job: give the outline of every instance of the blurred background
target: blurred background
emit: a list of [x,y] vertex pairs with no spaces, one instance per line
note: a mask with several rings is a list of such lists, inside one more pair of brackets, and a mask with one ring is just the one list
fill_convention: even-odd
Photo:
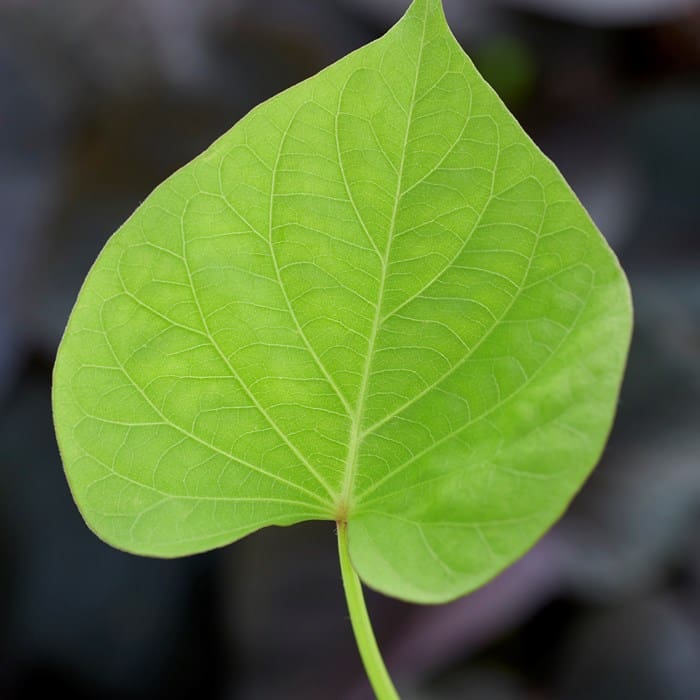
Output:
[[[0,0],[0,698],[13,700],[65,695],[73,699],[366,699],[371,697],[352,639],[337,569],[334,530],[330,524],[267,530],[215,553],[169,562],[134,558],[107,548],[84,527],[65,483],[52,430],[49,391],[53,356],[80,283],[105,240],[162,179],[200,152],[253,106],[383,33],[405,9],[409,0]],[[545,152],[557,163],[619,255],[630,277],[636,305],[636,330],[617,422],[602,463],[565,518],[525,558],[481,591],[450,605],[423,609],[369,594],[369,603],[388,664],[406,700],[698,700],[700,689],[700,5],[690,0],[445,0],[448,17],[460,42]]]

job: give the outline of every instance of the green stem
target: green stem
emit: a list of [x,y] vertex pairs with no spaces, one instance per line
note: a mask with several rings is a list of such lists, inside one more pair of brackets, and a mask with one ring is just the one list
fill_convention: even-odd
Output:
[[362,585],[350,561],[348,550],[347,533],[347,523],[338,523],[338,541],[340,565],[344,588],[352,625],[357,645],[367,674],[373,689],[378,700],[400,700],[382,659],[373,631],[366,606],[362,590]]

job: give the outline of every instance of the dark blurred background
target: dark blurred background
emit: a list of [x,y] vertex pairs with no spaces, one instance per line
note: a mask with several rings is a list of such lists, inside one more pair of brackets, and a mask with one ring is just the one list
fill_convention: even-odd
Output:
[[[0,697],[7,700],[47,697],[120,700],[199,698],[361,700],[370,697],[344,610],[332,524],[267,530],[216,553],[170,562],[141,559],[116,552],[97,540],[82,523],[64,481],[51,424],[49,389],[54,353],[79,285],[103,243],[157,183],[208,145],[253,106],[383,33],[405,9],[409,0],[0,0]],[[536,700],[698,700],[700,692],[700,6],[692,0],[445,0],[450,22],[466,50],[542,148],[556,161],[620,256],[630,278],[636,305],[636,331],[616,426],[602,463],[565,518],[529,555],[484,589],[451,605],[421,609],[369,594],[369,602],[387,661],[405,699]]]

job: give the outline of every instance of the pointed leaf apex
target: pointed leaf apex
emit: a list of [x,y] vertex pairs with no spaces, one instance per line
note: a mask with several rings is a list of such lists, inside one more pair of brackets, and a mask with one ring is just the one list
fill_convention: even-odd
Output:
[[428,19],[433,18],[440,18],[446,22],[446,19],[442,0],[413,0],[407,13],[409,15],[418,15],[422,18]]

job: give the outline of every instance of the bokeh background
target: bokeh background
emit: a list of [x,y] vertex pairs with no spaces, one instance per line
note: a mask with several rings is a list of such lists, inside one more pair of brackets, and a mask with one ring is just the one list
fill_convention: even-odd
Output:
[[[158,182],[198,153],[253,106],[383,33],[401,15],[409,0],[0,0],[0,698],[14,700],[64,695],[73,699],[363,699],[370,697],[350,632],[337,569],[334,531],[330,524],[268,530],[211,554],[168,562],[129,557],[104,546],[83,525],[64,481],[51,424],[49,389],[54,352],[80,283],[105,240]],[[525,558],[484,589],[451,605],[420,609],[370,594],[369,602],[388,663],[406,699],[535,700],[699,700],[700,688],[700,5],[691,0],[445,0],[449,19],[462,44],[542,148],[557,162],[619,255],[629,275],[636,304],[636,330],[616,426],[602,463],[565,518]]]

